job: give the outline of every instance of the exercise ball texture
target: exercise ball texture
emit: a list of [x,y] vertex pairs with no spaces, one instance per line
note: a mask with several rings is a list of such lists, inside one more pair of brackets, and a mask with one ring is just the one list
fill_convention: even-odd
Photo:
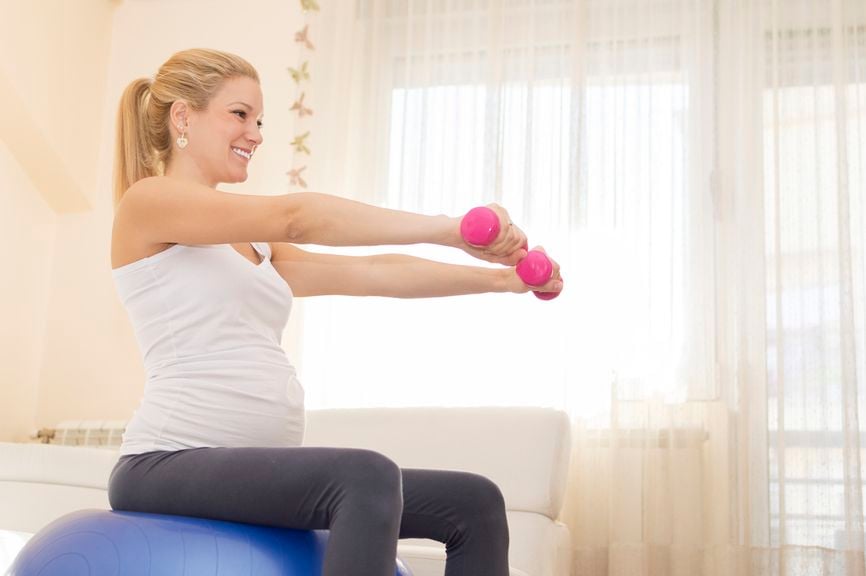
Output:
[[[15,576],[320,576],[329,531],[308,531],[269,527],[179,516],[100,510],[83,510],[68,514],[52,522],[29,540],[16,558],[7,574]],[[411,576],[410,572],[398,559],[396,576]]]

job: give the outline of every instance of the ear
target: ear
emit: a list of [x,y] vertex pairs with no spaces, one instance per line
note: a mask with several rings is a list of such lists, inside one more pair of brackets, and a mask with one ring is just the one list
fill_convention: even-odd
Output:
[[175,131],[180,132],[177,127],[182,127],[185,131],[189,126],[190,108],[185,100],[177,100],[172,103],[169,114],[170,121],[172,126]]

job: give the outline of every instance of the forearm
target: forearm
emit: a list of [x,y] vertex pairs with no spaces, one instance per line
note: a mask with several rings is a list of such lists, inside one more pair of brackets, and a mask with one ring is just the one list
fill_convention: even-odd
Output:
[[309,253],[284,245],[280,249],[284,258],[273,263],[276,269],[298,297],[322,295],[375,296],[401,298],[419,298],[520,290],[520,285],[512,269],[465,266],[442,263],[406,255],[393,254],[368,256],[364,257]]
[[363,292],[367,295],[401,298],[426,298],[509,291],[508,269],[469,266],[443,263],[406,255],[388,254],[369,257],[368,268]]
[[331,246],[353,246],[402,245],[422,243],[456,246],[462,242],[459,233],[459,219],[442,215],[430,216],[378,207],[331,195],[305,192],[285,196],[289,209],[289,241],[298,244],[317,244]]

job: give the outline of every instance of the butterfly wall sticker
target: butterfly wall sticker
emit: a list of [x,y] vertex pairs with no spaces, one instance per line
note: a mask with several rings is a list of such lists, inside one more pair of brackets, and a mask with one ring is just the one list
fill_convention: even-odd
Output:
[[301,135],[296,136],[292,141],[290,145],[293,147],[296,152],[303,153],[310,155],[310,151],[305,142],[306,138],[309,136],[310,132],[308,131]]
[[301,67],[297,69],[290,67],[288,69],[295,83],[298,84],[305,80],[309,80],[310,78],[308,67],[308,60],[302,63]]
[[[301,124],[305,122],[304,118],[313,115],[313,109],[305,104],[306,90],[303,85],[310,80],[309,58],[304,51],[315,51],[315,47],[310,38],[310,24],[312,14],[320,11],[319,0],[299,0],[307,24],[294,33],[294,42],[300,45],[298,59],[301,63],[298,67],[287,67],[295,86],[294,100],[290,108],[290,112],[296,112]],[[307,144],[307,140],[312,132],[308,130],[302,134],[296,135],[290,143],[292,154],[305,154],[311,157],[311,151]],[[295,187],[307,188],[307,183],[302,175],[307,168],[306,164],[286,171],[290,181],[290,186]]]
[[290,170],[287,174],[289,175],[290,181],[291,186],[299,186],[307,189],[307,184],[305,180],[301,177],[300,173],[306,169],[306,166],[302,166],[299,168]]
[[305,93],[302,92],[298,100],[294,102],[289,111],[297,111],[299,117],[303,118],[304,116],[313,115],[312,109],[308,108],[304,104]]
[[317,0],[300,0],[302,10],[307,11],[319,11],[320,9]]
[[307,49],[311,50],[315,50],[314,46],[309,39],[308,35],[309,25],[306,25],[303,29],[295,33],[295,41],[304,45]]

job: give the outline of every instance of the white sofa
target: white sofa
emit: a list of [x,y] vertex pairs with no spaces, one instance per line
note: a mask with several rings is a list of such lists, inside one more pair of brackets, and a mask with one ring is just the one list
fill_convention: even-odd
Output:
[[[498,484],[505,498],[511,539],[509,560],[512,576],[566,576],[570,562],[568,529],[557,520],[562,505],[569,462],[570,438],[568,419],[563,412],[537,408],[399,408],[308,411],[305,445],[369,448],[391,457],[400,467],[463,470],[483,474]],[[5,539],[0,539],[0,554],[24,539],[58,516],[83,508],[108,508],[106,482],[118,455],[115,449],[33,444],[0,443],[0,531],[5,531]],[[436,542],[424,540],[402,540],[398,552],[416,576],[442,576],[444,569],[444,548]],[[5,569],[0,558],[0,574]]]

